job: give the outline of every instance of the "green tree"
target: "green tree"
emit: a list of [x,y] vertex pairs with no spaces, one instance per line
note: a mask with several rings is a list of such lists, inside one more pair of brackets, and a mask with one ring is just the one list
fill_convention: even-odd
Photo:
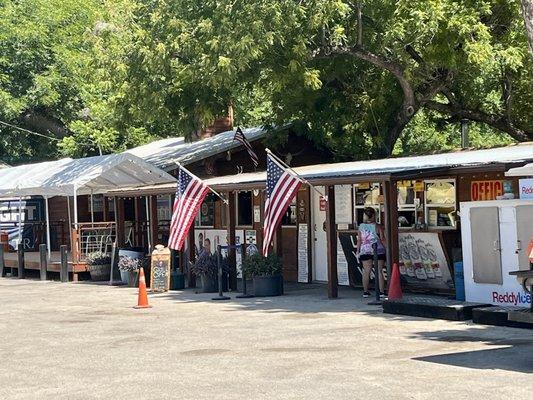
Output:
[[391,154],[398,139],[420,110],[432,110],[449,123],[467,119],[506,133],[516,141],[533,139],[532,117],[533,71],[527,49],[527,41],[519,1],[494,0],[464,1],[446,0],[392,1],[388,0],[370,1],[312,0],[304,2],[251,0],[247,1],[213,0],[195,2],[183,1],[152,1],[141,6],[136,13],[137,29],[128,76],[133,92],[123,105],[127,109],[135,109],[135,105],[151,111],[150,119],[169,126],[194,128],[210,122],[214,116],[223,113],[229,103],[237,105],[236,116],[242,119],[251,110],[260,110],[259,119],[268,124],[302,121],[301,128],[318,141],[332,143],[340,158],[352,158],[356,155],[380,156]]

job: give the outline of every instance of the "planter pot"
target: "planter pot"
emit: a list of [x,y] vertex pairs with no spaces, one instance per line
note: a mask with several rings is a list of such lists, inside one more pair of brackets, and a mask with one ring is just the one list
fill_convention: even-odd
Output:
[[91,279],[91,280],[96,281],[105,281],[110,279],[110,274],[111,266],[110,264],[106,264],[104,265],[91,265],[89,268]]
[[254,295],[257,297],[278,296],[283,294],[283,279],[281,275],[275,276],[268,276],[264,277],[260,276],[253,277],[253,285]]
[[200,278],[202,289],[201,287],[201,292],[204,293],[213,293],[218,292],[218,283],[216,277],[201,275]]
[[127,286],[132,287],[136,287],[137,283],[138,271],[124,271],[120,270],[121,279]]

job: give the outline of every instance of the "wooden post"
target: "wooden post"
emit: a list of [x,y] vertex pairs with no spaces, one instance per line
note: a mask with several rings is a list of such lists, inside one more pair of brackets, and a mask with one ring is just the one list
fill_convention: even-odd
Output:
[[159,243],[159,224],[157,212],[157,197],[158,196],[155,195],[151,196],[150,205],[150,212],[151,216],[150,220],[152,235],[152,245],[154,249],[157,244],[161,244],[163,243]]
[[20,279],[24,279],[25,277],[24,258],[24,251],[23,247],[21,243],[19,243],[19,245],[17,249],[18,259],[18,278]]
[[[236,224],[236,210],[235,205],[236,203],[235,192],[228,191],[226,194],[228,199],[228,204],[226,204],[227,225],[227,229],[228,245],[232,246],[236,245],[236,234],[235,230]],[[229,285],[231,290],[237,290],[237,281],[236,258],[236,253],[234,248],[230,248],[228,251],[228,261],[230,268],[230,274]]]
[[281,293],[284,294],[284,275],[283,252],[283,248],[282,235],[283,227],[282,229],[282,225],[281,221],[279,225],[276,229],[274,236],[274,251],[276,255],[280,258],[282,263],[281,278],[280,285],[281,283]]
[[[195,248],[195,230],[194,223],[192,223],[188,233],[188,255],[190,264],[194,264],[196,259]],[[196,281],[195,276],[192,272],[189,265],[187,269],[188,285],[189,288],[196,288]]]
[[327,250],[328,272],[328,298],[333,299],[338,297],[338,284],[337,261],[337,240],[335,214],[335,193],[333,184],[326,187],[327,199],[326,216],[327,238]]
[[110,220],[109,215],[109,198],[105,196],[103,198],[103,222],[106,222]]
[[391,265],[395,263],[399,263],[399,256],[398,215],[398,203],[397,205],[398,198],[397,185],[397,181],[391,181],[389,185],[389,194],[388,199],[389,207],[389,211],[390,237],[386,239],[390,242],[390,261]]
[[116,225],[117,243],[119,248],[124,246],[125,242],[124,222],[125,218],[124,209],[124,198],[116,198],[116,208],[115,212],[116,214],[116,219],[117,227]]
[[40,260],[40,280],[45,281],[43,280],[47,280],[47,248],[46,244],[40,244],[39,248]]
[[142,246],[143,244],[142,230],[141,203],[141,197],[134,197],[134,211],[135,219],[134,226],[134,246]]
[[61,246],[60,247],[60,258],[61,262],[60,271],[60,278],[61,282],[67,282],[69,281],[68,276],[68,261],[67,250],[67,246],[63,245]]
[[[390,212],[390,181],[384,181],[381,183],[384,196],[384,224],[383,224],[385,232],[386,248],[386,257],[387,279],[387,287],[390,282],[392,268],[391,245],[391,241],[390,239],[391,235]],[[380,288],[384,291],[385,291],[385,288]]]
[[4,248],[3,244],[0,244],[0,276],[2,277],[6,277],[7,273],[6,272],[4,254]]

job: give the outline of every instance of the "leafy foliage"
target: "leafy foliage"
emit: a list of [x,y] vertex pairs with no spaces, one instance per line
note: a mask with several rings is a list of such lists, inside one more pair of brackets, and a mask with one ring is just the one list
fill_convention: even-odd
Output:
[[254,254],[249,256],[245,258],[243,262],[242,267],[247,277],[262,276],[276,276],[281,274],[283,265],[280,258],[272,253],[265,257],[259,254]]
[[311,0],[299,3],[292,0],[176,0],[172,1],[108,0],[2,0],[0,18],[0,119],[61,140],[42,138],[0,126],[0,157],[9,162],[54,157],[61,155],[80,156],[117,151],[160,137],[183,134],[189,137],[234,106],[236,124],[276,126],[292,123],[299,132],[334,149],[338,159],[370,158],[399,152],[428,151],[457,146],[460,120],[471,119],[472,144],[483,146],[533,138],[533,71],[519,0],[372,0]]
[[109,265],[111,262],[111,258],[108,254],[101,252],[93,252],[89,254],[88,253],[86,260],[88,265],[90,266]]

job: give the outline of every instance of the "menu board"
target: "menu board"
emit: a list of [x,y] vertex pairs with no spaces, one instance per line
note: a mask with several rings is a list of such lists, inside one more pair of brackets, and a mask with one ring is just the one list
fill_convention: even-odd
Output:
[[337,243],[337,279],[339,285],[349,286],[350,282],[349,281],[349,271],[347,257],[346,259],[341,241],[338,238]]
[[335,185],[335,222],[342,225],[351,224],[352,222],[352,185]]
[[399,232],[399,249],[400,251],[399,268],[402,279],[409,287],[421,289],[433,289],[450,290],[454,288],[449,265],[440,237],[440,233],[436,232]]
[[157,245],[155,249],[152,253],[151,262],[151,292],[163,292],[169,290],[170,280],[170,268],[171,260],[170,255],[171,253],[169,248],[164,247],[161,245]]
[[298,282],[303,283],[309,283],[309,272],[308,249],[308,226],[305,222],[298,225]]

